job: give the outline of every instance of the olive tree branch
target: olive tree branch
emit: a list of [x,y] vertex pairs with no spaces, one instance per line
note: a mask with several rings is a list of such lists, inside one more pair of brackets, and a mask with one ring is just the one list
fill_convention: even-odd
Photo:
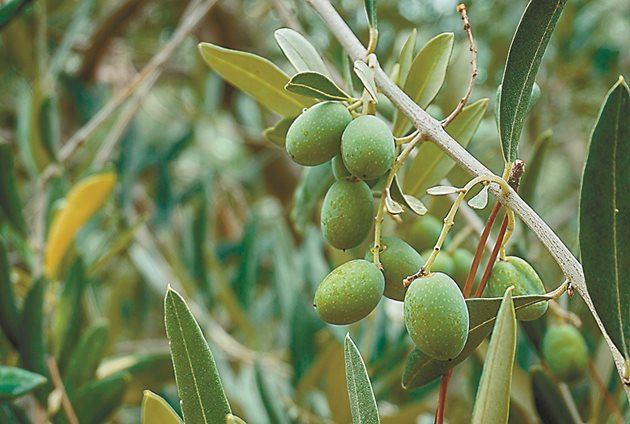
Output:
[[[623,357],[607,333],[594,307],[586,286],[584,274],[580,263],[567,247],[542,218],[510,188],[505,194],[497,184],[490,184],[490,191],[502,205],[510,209],[528,226],[550,253],[561,269],[563,273],[583,299],[596,321],[612,353],[619,375],[623,379],[625,366]],[[439,121],[432,117],[400,89],[377,64],[375,70],[375,82],[382,92],[413,124],[429,140],[433,142],[467,172],[476,176],[492,174],[489,170],[446,132]],[[328,0],[306,0],[320,15],[327,26],[353,60],[365,60],[367,51],[333,7]],[[626,395],[630,402],[630,385],[624,384]]]

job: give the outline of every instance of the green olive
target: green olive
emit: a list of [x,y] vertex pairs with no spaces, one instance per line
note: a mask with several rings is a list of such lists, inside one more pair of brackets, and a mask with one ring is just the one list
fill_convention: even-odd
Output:
[[[379,258],[382,266],[385,279],[385,288],[384,295],[392,300],[403,301],[406,291],[402,283],[405,278],[417,272],[424,262],[422,256],[409,245],[397,237],[389,237],[382,237],[381,244],[381,251]],[[369,249],[366,255],[366,260],[373,260],[373,255]]]
[[[514,286],[513,296],[534,295],[540,295],[545,293],[545,288],[540,278],[530,264],[520,258],[512,256],[508,256],[503,260],[498,260],[494,265],[489,277],[485,291],[486,294],[491,297],[502,297],[508,287]],[[528,321],[540,318],[546,311],[548,306],[546,302],[540,302],[525,307],[518,310],[516,314],[519,320]]]
[[428,276],[417,279],[409,286],[404,301],[404,321],[411,338],[417,347],[426,354],[438,360],[451,360],[461,353],[467,340],[469,327],[469,313],[463,295],[454,280],[447,275],[440,273],[433,273]]
[[361,259],[356,259],[341,265],[328,274],[320,284],[316,291],[314,299],[314,305],[321,319],[331,324],[344,325],[356,322],[364,318],[376,307],[383,294],[385,284],[382,272],[371,262]]
[[556,376],[562,380],[570,382],[576,380],[583,375],[587,365],[588,357],[588,351],[587,346],[583,337],[575,327],[568,325],[561,325],[548,328],[543,338],[542,345],[543,356],[550,369]]
[[342,136],[341,147],[343,162],[352,175],[365,180],[375,179],[386,173],[393,165],[395,158],[395,145],[392,133],[388,126],[380,119],[371,115],[363,115],[353,120],[346,128]]
[[[454,262],[452,257],[445,251],[441,251],[438,255],[433,264],[430,270],[434,272],[439,272],[450,275],[454,273]],[[421,252],[422,257],[427,258],[427,260],[432,253],[434,249],[429,249]]]
[[335,102],[324,102],[315,105],[305,111],[292,123],[287,132],[286,139],[286,150],[296,163],[307,166],[312,166],[321,164],[331,159],[340,152],[341,137],[347,125],[351,122],[352,118],[350,113],[343,104]]
[[346,168],[340,155],[336,155],[332,160],[332,169],[335,179],[339,180],[351,176],[350,172]]
[[330,188],[324,198],[321,213],[321,226],[324,237],[331,245],[339,249],[348,249],[356,246],[362,242],[370,232],[373,220],[373,196],[371,190],[366,183],[360,180],[344,180],[337,180]]
[[416,220],[403,238],[415,249],[421,252],[428,249],[432,249],[438,239],[442,229],[443,223],[440,219],[430,215],[425,215]]

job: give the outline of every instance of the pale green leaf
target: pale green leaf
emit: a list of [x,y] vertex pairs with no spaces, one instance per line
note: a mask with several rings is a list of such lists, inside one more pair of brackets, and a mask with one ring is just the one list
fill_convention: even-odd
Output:
[[290,117],[288,118],[284,118],[279,121],[273,126],[268,128],[263,131],[263,135],[271,142],[276,145],[285,149],[286,137],[289,128],[294,121],[296,117]]
[[489,186],[484,186],[477,195],[476,195],[467,202],[470,207],[474,209],[483,209],[487,206],[488,202],[488,190]]
[[274,32],[275,39],[284,54],[297,72],[313,71],[324,75],[331,76],[322,59],[313,45],[304,37],[298,32],[288,28],[281,28]]
[[515,309],[512,297],[512,286],[506,291],[498,313],[488,351],[486,355],[474,406],[471,423],[475,424],[492,423],[507,423],[509,415],[509,408],[513,366],[516,349],[516,334],[517,330]]
[[373,70],[363,61],[358,60],[354,62],[354,69],[353,67],[355,73],[374,102],[377,103],[378,101],[376,84],[374,78]]
[[[432,142],[425,142],[416,148],[417,152],[405,175],[404,188],[406,193],[416,196],[422,196],[427,188],[445,178],[455,165],[454,161]],[[447,132],[464,147],[468,146],[480,124],[488,106],[488,99],[481,99],[467,106],[459,114],[446,128]]]
[[457,187],[440,185],[442,186],[435,186],[428,189],[427,188],[427,193],[430,195],[437,196],[441,196],[445,195],[454,194],[458,192],[459,190]]
[[582,260],[587,286],[595,308],[609,336],[626,359],[630,359],[630,272],[630,242],[630,171],[630,97],[630,92],[622,77],[609,92],[600,112],[598,120],[592,133],[588,155],[582,181],[580,208],[580,229],[579,234]]
[[[448,65],[452,51],[454,37],[453,33],[443,33],[435,37],[428,42],[415,57],[410,67],[409,72],[402,86],[404,91],[424,110],[433,100],[441,88],[445,78]],[[401,113],[397,113],[393,127],[393,132],[394,136],[400,136],[404,134],[410,126],[408,119]]]
[[142,424],[153,424],[157,423],[164,424],[183,424],[182,420],[168,403],[163,398],[149,390],[145,390],[142,402]]
[[320,73],[309,71],[305,71],[295,75],[290,79],[285,88],[289,91],[303,96],[326,100],[336,100],[340,101],[347,100],[351,100],[351,96],[345,92],[326,76]]
[[228,82],[248,94],[265,107],[279,115],[287,117],[299,115],[303,109],[314,104],[314,100],[286,91],[284,87],[289,80],[288,76],[269,60],[250,53],[223,48],[209,43],[200,43],[198,47],[205,62],[216,72]]
[[404,210],[400,204],[392,199],[388,192],[385,199],[385,204],[387,212],[393,215],[395,215],[400,214],[404,212]]
[[391,195],[392,199],[404,205],[415,214],[422,216],[428,212],[426,207],[420,200],[413,196],[409,195],[403,194],[402,189],[400,187],[397,176],[395,176],[391,188]]
[[208,424],[223,422],[231,410],[222,385],[214,359],[201,330],[184,300],[179,294],[169,287],[165,299],[165,323],[173,360],[176,382],[180,398],[184,421],[193,423]]
[[505,162],[510,163],[518,158],[518,145],[525,118],[530,105],[534,80],[553,31],[567,0],[531,0],[528,4],[511,43],[501,88],[498,123],[502,149]]
[[406,79],[410,69],[414,54],[417,36],[417,30],[414,28],[411,32],[408,38],[402,48],[400,54],[398,62],[399,66],[398,77],[398,81],[401,82],[406,81]]
[[346,380],[350,402],[353,424],[365,424],[380,423],[375,399],[365,365],[356,346],[347,333],[344,344],[344,349]]

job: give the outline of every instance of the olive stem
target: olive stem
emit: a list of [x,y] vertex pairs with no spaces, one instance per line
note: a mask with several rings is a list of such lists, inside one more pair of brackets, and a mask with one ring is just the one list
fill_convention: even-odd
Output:
[[353,111],[357,109],[362,106],[363,102],[361,99],[360,99],[351,103],[347,108],[348,111]]
[[399,137],[394,137],[397,146],[410,142],[419,134],[419,130],[415,130],[409,134],[405,136]]
[[390,189],[396,175],[413,149],[422,139],[421,135],[417,130],[414,137],[396,159],[388,175],[381,197],[375,220],[375,228],[374,245],[371,249],[374,264],[380,268],[380,256],[381,228],[382,222],[384,219],[384,212],[386,208],[386,200],[390,195]]
[[378,32],[377,28],[373,27],[370,26],[369,31],[369,39],[367,48],[366,57],[370,54],[374,53],[375,49],[376,49],[378,38]]

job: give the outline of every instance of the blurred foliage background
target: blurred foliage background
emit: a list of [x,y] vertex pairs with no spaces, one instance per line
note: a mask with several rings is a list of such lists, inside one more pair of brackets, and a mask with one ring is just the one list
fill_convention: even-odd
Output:
[[[203,64],[196,47],[199,40],[263,55],[292,74],[272,35],[275,29],[288,26],[301,31],[340,72],[343,53],[318,16],[303,1],[279,0],[190,1],[116,0],[36,0],[0,29],[0,138],[12,154],[26,230],[22,235],[3,222],[0,235],[8,249],[10,277],[20,303],[33,284],[42,256],[41,218],[46,229],[68,190],[85,176],[105,170],[116,171],[118,179],[113,196],[77,235],[72,252],[65,256],[57,281],[49,281],[44,300],[44,321],[49,346],[60,345],[55,325],[70,310],[74,330],[55,354],[63,375],[86,333],[107,322],[103,346],[86,355],[94,361],[84,384],[125,373],[124,383],[110,403],[94,421],[137,422],[143,388],[156,390],[178,408],[164,328],[162,303],[167,283],[183,292],[207,336],[235,413],[252,423],[349,422],[341,341],[347,329],[323,324],[311,307],[314,290],[331,268],[353,257],[362,257],[366,245],[345,253],[325,248],[318,226],[318,201],[332,177],[324,171],[318,187],[307,186],[285,152],[264,139],[262,131],[279,119],[230,86]],[[528,117],[520,155],[535,171],[524,196],[576,254],[578,190],[589,136],[605,93],[620,73],[630,77],[630,3],[623,0],[592,1],[578,0],[568,2],[537,78],[543,95]],[[412,347],[402,322],[402,304],[384,299],[371,317],[350,329],[367,363],[384,423],[431,422],[437,396],[437,382],[408,393],[399,386],[403,360]],[[420,46],[440,32],[454,32],[456,42],[445,85],[429,110],[437,118],[446,116],[464,93],[470,73],[468,47],[454,0],[380,0],[379,5],[379,44],[376,52],[385,70],[391,69],[409,32],[416,27]],[[526,3],[471,0],[467,5],[478,52],[479,75],[471,100],[490,98],[490,109],[468,149],[498,174],[503,165],[492,108],[512,35]],[[592,372],[566,390],[585,421],[596,423],[614,420],[615,412],[630,419],[610,355],[580,298],[560,300],[581,324],[592,356]],[[520,332],[511,421],[527,423],[544,421],[546,405],[536,404],[528,369],[540,361],[537,347],[545,322]],[[457,368],[449,393],[446,419],[453,423],[468,421],[482,365],[481,352]],[[551,290],[563,282],[559,267],[520,223],[509,251],[529,259]],[[92,132],[69,158],[59,158],[68,140],[141,74],[142,78],[119,107]],[[185,23],[185,9],[198,13],[206,5],[210,9],[155,70],[143,76],[143,68],[157,55],[169,53],[169,41]],[[367,21],[360,0],[333,2],[362,40],[367,41]],[[4,334],[0,339],[0,361],[6,365],[19,365],[18,353]],[[405,234],[417,217],[404,215],[402,224],[386,221],[385,233]],[[441,218],[449,205],[443,201],[426,199],[431,214]],[[53,411],[60,411],[58,395],[39,400]],[[67,286],[75,278],[79,300],[68,301]],[[448,179],[463,185],[468,176],[455,169]],[[477,237],[459,237],[462,246],[473,251]],[[458,218],[453,239],[470,224]],[[554,134],[543,143],[535,143],[548,128]],[[35,399],[29,396],[16,404],[34,407]],[[45,169],[54,170],[46,184],[40,184]],[[26,407],[33,419],[42,409]],[[65,420],[61,411],[54,420]]]

